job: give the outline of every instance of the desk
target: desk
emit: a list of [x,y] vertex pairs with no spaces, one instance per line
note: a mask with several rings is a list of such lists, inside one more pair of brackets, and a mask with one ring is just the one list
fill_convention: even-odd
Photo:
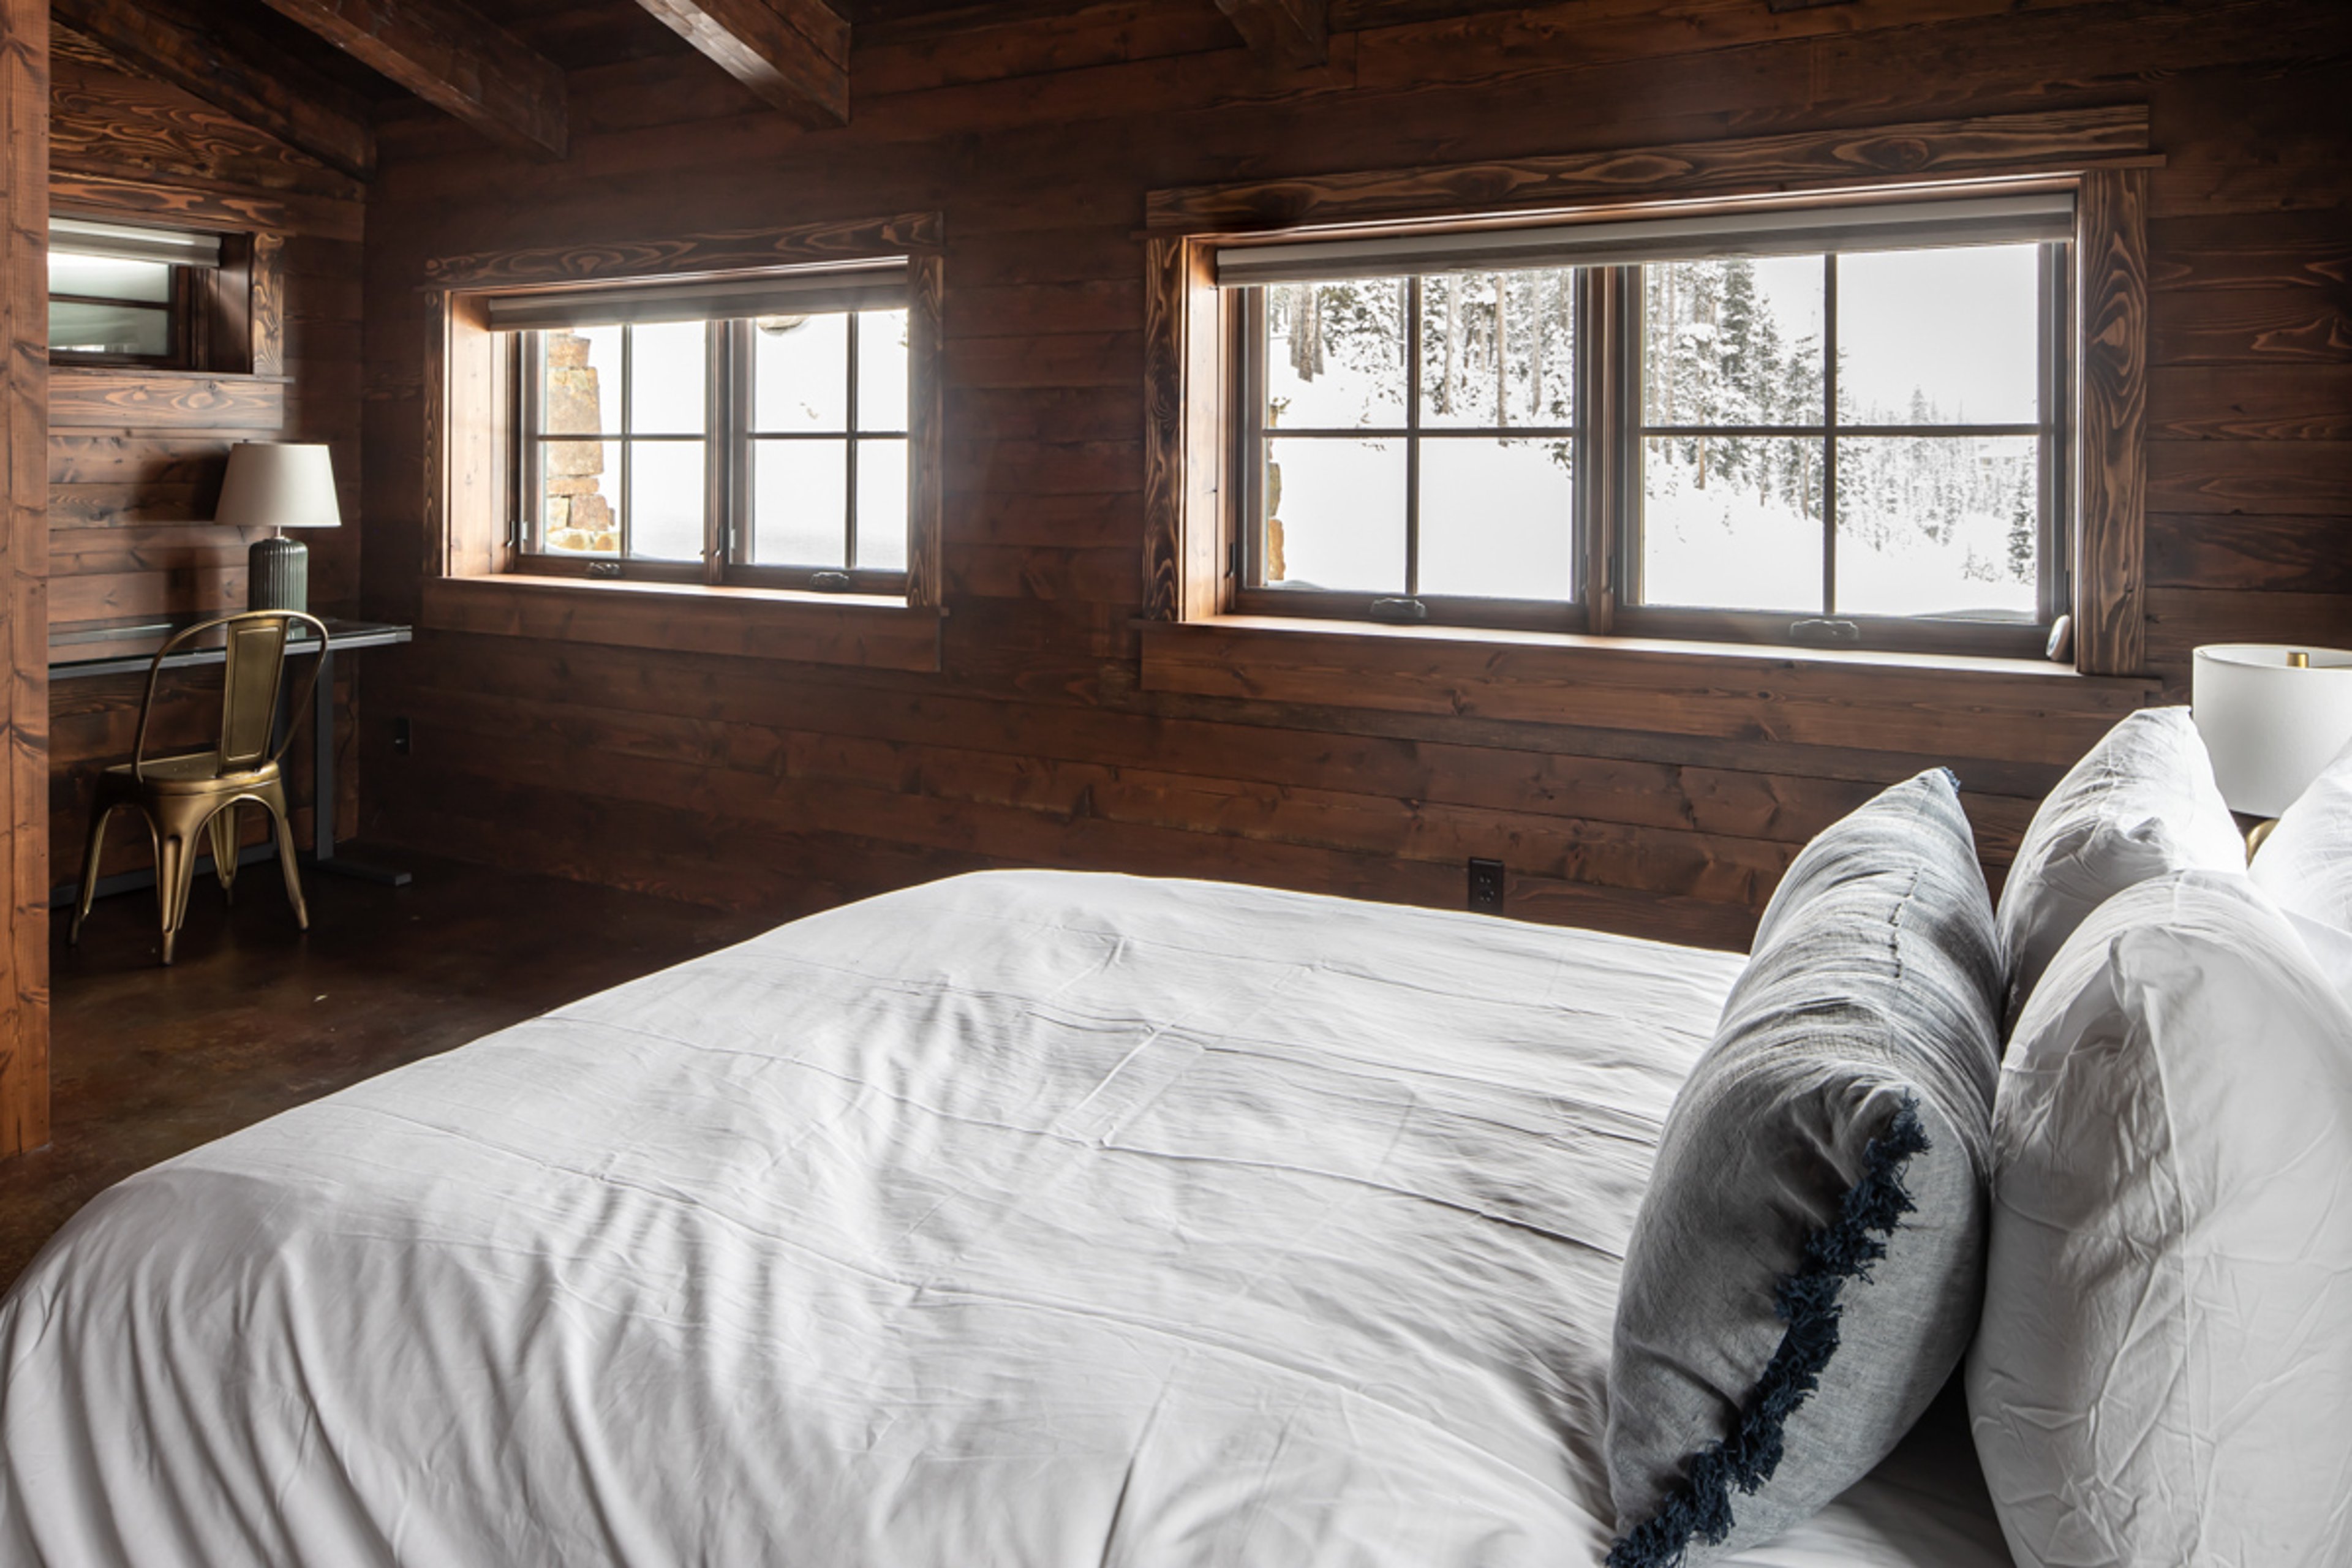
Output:
[[[312,866],[320,871],[398,886],[409,882],[410,874],[335,856],[334,659],[338,653],[409,642],[413,632],[409,626],[322,617],[328,632],[323,647],[307,627],[297,624],[288,645],[289,657],[318,657],[320,660],[313,697],[314,752]],[[55,624],[50,626],[48,672],[53,680],[148,671],[157,648],[176,630],[210,616]],[[183,649],[163,661],[167,670],[222,664],[226,657],[220,643],[207,638]],[[152,869],[100,879],[99,895],[153,885]],[[79,883],[68,883],[52,889],[51,907],[70,907],[79,896]],[[239,859],[265,859],[275,854],[272,843],[245,850]]]

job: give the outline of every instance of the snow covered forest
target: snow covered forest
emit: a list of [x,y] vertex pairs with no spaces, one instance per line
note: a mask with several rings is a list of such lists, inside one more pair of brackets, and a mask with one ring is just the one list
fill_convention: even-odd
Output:
[[[2035,434],[1913,434],[1957,426],[2033,426],[2038,416],[2035,247],[2007,246],[1840,258],[1836,426],[1882,431],[1834,438],[1837,611],[1871,614],[2031,614],[2035,606],[2040,444]],[[1644,596],[1649,602],[1822,612],[1828,357],[1824,258],[1818,256],[1654,263],[1643,268],[1643,468]],[[1423,429],[1541,433],[1552,464],[1570,467],[1576,350],[1573,273],[1551,269],[1428,277],[1423,286],[1418,376]],[[1408,286],[1395,279],[1269,287],[1266,292],[1268,429],[1399,431],[1405,423]],[[1529,513],[1508,529],[1486,521],[1489,547],[1535,556],[1542,532],[1569,527],[1557,487],[1528,488],[1524,464],[1497,459],[1481,512]],[[1329,561],[1347,535],[1341,485],[1319,470],[1308,494],[1269,475],[1275,529],[1296,541],[1305,522],[1318,561]],[[1453,482],[1480,482],[1449,441]],[[1426,542],[1433,499],[1426,455],[1422,501]],[[1305,442],[1281,441],[1296,466]]]

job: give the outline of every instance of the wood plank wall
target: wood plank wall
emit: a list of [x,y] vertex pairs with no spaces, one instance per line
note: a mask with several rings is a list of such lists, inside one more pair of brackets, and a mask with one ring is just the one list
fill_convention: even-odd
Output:
[[0,818],[8,825],[0,834],[0,1158],[47,1143],[49,1124],[47,850],[39,829],[47,748],[45,488],[41,469],[45,444],[47,158],[45,126],[49,50],[47,0],[0,0],[0,641],[7,649],[0,669]]
[[[359,596],[362,187],[171,86],[138,77],[91,41],[62,28],[53,89],[53,174],[65,201],[101,195],[108,205],[152,205],[161,218],[188,204],[215,211],[250,206],[269,226],[283,226],[283,384],[224,383],[221,395],[168,400],[113,395],[89,372],[68,372],[54,389],[48,469],[51,539],[50,619],[58,622],[244,609],[247,547],[257,532],[210,522],[228,446],[246,437],[331,443],[346,527],[310,534],[312,606],[356,608]],[[144,678],[125,676],[57,681],[51,691],[50,854],[57,881],[78,876],[94,773],[130,756]],[[205,746],[217,720],[217,671],[166,678],[152,746]],[[149,863],[147,838],[119,817],[102,868],[110,873]],[[339,773],[345,832],[358,823],[356,768]],[[292,786],[308,835],[308,772],[299,770]],[[247,841],[258,843],[265,829],[257,812],[244,813]],[[308,739],[289,753],[301,770]]]
[[[1514,914],[1736,946],[1801,843],[1882,784],[1934,763],[1958,768],[1995,876],[2056,768],[2050,741],[1987,713],[1954,755],[1879,750],[1880,719],[1917,689],[1856,679],[1842,743],[1784,744],[1763,720],[1702,735],[1411,714],[1140,690],[1143,194],[1155,187],[2062,107],[2146,102],[2166,165],[2151,176],[2147,639],[2151,667],[2182,697],[2190,646],[2227,637],[2352,641],[2352,122],[2342,113],[2352,10],[2332,0],[1874,0],[1776,13],[1758,0],[1595,0],[1458,17],[1405,0],[1337,5],[1328,64],[1292,68],[1244,50],[1207,0],[1152,0],[969,36],[870,35],[854,55],[851,125],[808,134],[763,111],[702,59],[663,55],[572,74],[572,153],[562,164],[527,165],[419,113],[385,123],[367,247],[366,599],[379,614],[414,613],[423,556],[424,268],[430,258],[514,247],[619,241],[936,207],[946,215],[947,634],[940,674],[906,675],[439,632],[373,668],[365,739],[367,822],[379,834],[518,866],[783,913],[976,867],[1023,863],[1196,875],[1458,908],[1468,855],[1505,858]],[[413,753],[388,751],[394,717],[413,721]]]

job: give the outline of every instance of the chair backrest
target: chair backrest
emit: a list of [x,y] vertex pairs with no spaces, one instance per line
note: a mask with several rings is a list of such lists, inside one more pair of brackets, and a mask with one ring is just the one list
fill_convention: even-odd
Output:
[[316,640],[312,647],[323,650],[328,634],[323,622],[301,611],[261,610],[218,617],[184,627],[166,640],[152,658],[134,750],[133,776],[143,776],[147,734],[160,674],[167,658],[195,638],[217,628],[224,637],[225,667],[217,763],[217,774],[249,772],[281,755],[300,721],[319,675],[320,661],[313,658],[289,717],[287,732],[273,747],[271,738],[294,625],[301,622]]

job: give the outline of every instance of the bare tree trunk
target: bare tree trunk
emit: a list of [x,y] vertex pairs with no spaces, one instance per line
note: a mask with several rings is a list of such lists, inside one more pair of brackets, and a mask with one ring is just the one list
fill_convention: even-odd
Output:
[[1507,387],[1508,367],[1508,275],[1497,273],[1496,277],[1496,307],[1495,331],[1496,418],[1498,425],[1507,426],[1509,423]]

